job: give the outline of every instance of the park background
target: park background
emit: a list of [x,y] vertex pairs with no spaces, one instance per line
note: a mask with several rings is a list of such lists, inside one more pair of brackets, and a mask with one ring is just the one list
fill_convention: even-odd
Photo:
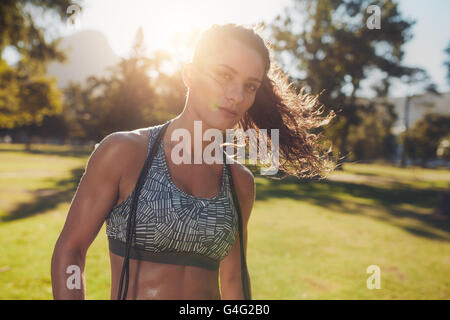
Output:
[[[52,252],[93,146],[110,133],[155,125],[174,117],[182,111],[186,91],[180,75],[181,63],[189,60],[200,32],[214,23],[234,23],[260,26],[264,35],[273,45],[274,58],[297,88],[319,95],[327,113],[332,110],[339,116],[322,131],[333,142],[333,156],[345,156],[338,169],[326,178],[272,180],[254,171],[257,196],[249,225],[248,263],[254,299],[449,299],[450,295],[450,89],[450,5],[448,1],[393,0],[371,1],[362,0],[200,1],[73,1],[20,0],[0,2],[0,299],[52,299],[50,265]],[[86,275],[87,299],[110,299],[110,269],[106,234],[103,226],[87,254]],[[381,289],[369,289],[367,268],[372,265],[380,266]],[[370,28],[367,23],[372,13],[366,10],[371,4],[380,7],[380,28]]]

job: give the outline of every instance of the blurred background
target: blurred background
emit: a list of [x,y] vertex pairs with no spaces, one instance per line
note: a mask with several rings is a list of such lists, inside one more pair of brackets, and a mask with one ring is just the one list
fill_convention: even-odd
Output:
[[[333,156],[343,158],[338,169],[323,180],[288,178],[277,181],[254,172],[257,191],[256,200],[249,226],[248,263],[254,299],[450,299],[450,88],[450,2],[443,0],[341,0],[289,0],[203,1],[199,0],[129,1],[6,0],[0,2],[0,299],[52,299],[50,265],[52,252],[93,146],[110,133],[159,124],[178,115],[184,107],[186,90],[181,77],[181,65],[190,59],[200,32],[213,24],[234,23],[260,27],[264,36],[273,46],[273,58],[289,76],[296,89],[319,95],[326,111],[334,110],[338,116],[322,131],[333,142]],[[104,225],[88,252],[86,268],[87,299],[110,299],[110,268]],[[374,266],[379,272],[374,274],[368,266]]]

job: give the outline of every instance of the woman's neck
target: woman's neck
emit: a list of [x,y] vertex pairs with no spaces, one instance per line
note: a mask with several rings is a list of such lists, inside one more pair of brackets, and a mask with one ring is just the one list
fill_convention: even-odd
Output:
[[210,141],[203,141],[204,132],[210,128],[205,122],[191,114],[183,111],[181,114],[171,120],[163,137],[163,143],[170,151],[175,146],[181,143],[184,151],[188,154],[188,158],[191,158],[191,163],[194,163],[195,149],[197,147],[197,161],[204,161],[203,157],[204,149],[212,143],[216,143],[214,138]]

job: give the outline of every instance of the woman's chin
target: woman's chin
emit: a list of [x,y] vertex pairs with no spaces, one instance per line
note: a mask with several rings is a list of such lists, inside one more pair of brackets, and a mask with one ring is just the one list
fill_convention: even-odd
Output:
[[224,132],[227,130],[225,129],[230,129],[234,128],[234,127],[237,122],[237,121],[233,119],[220,118],[216,120],[215,119],[216,126],[215,124],[215,128]]
[[211,114],[208,118],[204,118],[203,123],[203,127],[207,127],[217,129],[221,131],[225,132],[226,129],[230,129],[233,128],[237,121],[233,120],[234,119],[229,119],[222,117],[218,113],[216,114]]

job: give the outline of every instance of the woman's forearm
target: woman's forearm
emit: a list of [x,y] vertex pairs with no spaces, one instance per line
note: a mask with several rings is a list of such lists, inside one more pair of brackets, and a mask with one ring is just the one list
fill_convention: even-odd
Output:
[[85,254],[77,250],[68,250],[57,243],[53,253],[51,267],[51,272],[53,296],[56,301],[61,299],[68,300],[85,300],[85,279],[84,275],[85,259]]

